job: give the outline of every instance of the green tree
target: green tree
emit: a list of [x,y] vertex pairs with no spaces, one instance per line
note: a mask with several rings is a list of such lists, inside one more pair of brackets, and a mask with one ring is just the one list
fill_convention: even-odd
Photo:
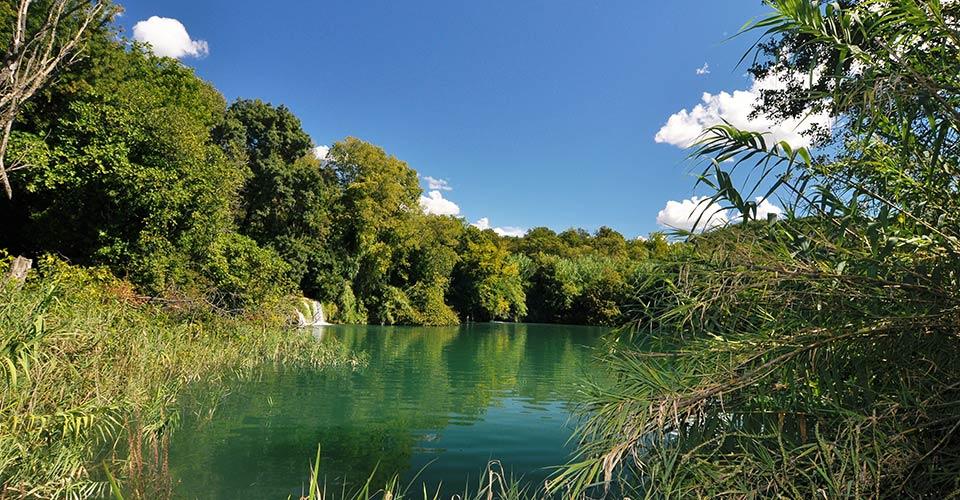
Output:
[[303,130],[299,119],[284,106],[276,107],[258,100],[239,100],[229,107],[225,121],[213,131],[217,142],[233,157],[247,165],[249,173],[240,192],[238,220],[239,230],[262,245],[275,249],[291,267],[291,278],[308,296],[327,301],[336,299],[341,290],[344,272],[342,263],[349,257],[337,247],[334,220],[340,195],[334,171],[313,155],[313,141]]
[[587,231],[581,228],[575,229],[571,228],[562,232],[557,236],[565,243],[568,248],[575,249],[581,249],[589,246],[591,236]]
[[84,0],[51,0],[44,2],[34,2],[30,0],[9,0],[0,4],[0,19],[4,20],[0,29],[0,48],[3,64],[0,70],[0,136],[0,181],[9,200],[14,193],[8,177],[13,171],[30,166],[24,157],[16,157],[10,162],[7,156],[14,124],[23,107],[44,87],[55,74],[76,61],[76,54],[84,45],[89,36],[102,35],[102,25],[112,19],[116,11],[110,2],[98,0],[92,2]]
[[627,250],[627,243],[622,234],[608,227],[604,226],[597,230],[590,243],[596,250],[599,254],[611,257],[622,257],[626,256]]
[[486,239],[481,235],[478,239],[467,239],[461,255],[461,261],[454,272],[453,291],[453,301],[460,314],[474,321],[501,320],[519,321],[527,314],[522,280],[520,273],[520,264],[499,242]]
[[404,162],[388,154],[381,148],[355,138],[348,138],[335,144],[330,150],[328,157],[342,191],[339,204],[339,212],[335,218],[339,242],[351,257],[346,278],[358,302],[357,311],[366,310],[371,320],[381,323],[393,323],[395,318],[389,298],[400,299],[395,289],[402,289],[406,283],[408,263],[399,259],[407,253],[399,250],[416,239],[416,219],[422,215],[419,206],[420,189],[417,173]]
[[245,273],[244,286],[266,290],[284,282],[283,276],[264,275],[281,268],[272,252],[247,251],[255,244],[233,234],[236,200],[247,171],[211,140],[211,130],[224,122],[225,106],[222,96],[177,61],[153,57],[139,48],[129,50],[105,33],[94,43],[87,44],[87,60],[77,65],[23,115],[14,146],[22,145],[42,162],[22,172],[15,199],[0,207],[7,226],[0,236],[0,245],[24,253],[56,252],[80,264],[108,264],[118,275],[127,276],[150,295],[185,291],[206,295],[228,309],[242,308],[253,295],[235,289],[238,281],[229,276],[233,257],[265,259],[260,265],[237,265]]
[[553,231],[545,227],[539,227],[529,230],[518,242],[518,251],[531,256],[541,253],[552,255],[566,256],[568,252],[568,247],[562,239]]

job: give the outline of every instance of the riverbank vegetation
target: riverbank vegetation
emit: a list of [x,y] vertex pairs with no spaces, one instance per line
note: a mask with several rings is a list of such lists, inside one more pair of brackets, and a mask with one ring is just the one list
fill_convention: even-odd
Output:
[[[122,482],[124,491],[143,498],[170,495],[164,469],[165,441],[183,409],[183,388],[202,379],[213,405],[224,374],[252,371],[260,365],[353,366],[363,362],[332,345],[283,329],[301,294],[324,302],[330,319],[344,323],[445,325],[498,319],[613,324],[623,320],[620,304],[640,266],[650,255],[670,251],[663,238],[632,242],[610,229],[556,233],[542,227],[519,239],[474,227],[459,218],[428,215],[420,208],[420,177],[413,168],[374,145],[353,137],[335,143],[322,158],[290,109],[249,98],[230,102],[186,66],[124,39],[112,21],[120,7],[107,1],[53,0],[0,3],[0,46],[6,62],[0,89],[0,168],[5,194],[0,200],[0,267],[6,269],[14,256],[30,257],[37,265],[24,279],[0,277],[0,384],[0,497],[46,498],[102,496],[112,474]],[[38,79],[32,61],[49,69]]]
[[[827,111],[837,119],[834,131],[819,131],[819,155],[724,125],[709,131],[694,154],[706,163],[703,180],[718,190],[712,200],[737,209],[748,223],[690,238],[689,251],[652,267],[636,292],[642,303],[628,329],[614,339],[605,361],[618,374],[618,382],[592,394],[580,457],[556,482],[580,492],[586,485],[620,479],[638,484],[650,497],[953,498],[960,494],[960,214],[959,75],[960,71],[960,7],[954,2],[923,0],[812,2],[804,0],[768,0],[774,14],[755,23],[749,33],[763,32],[754,74],[781,78],[783,87],[765,92],[761,111],[783,118]],[[789,205],[787,220],[773,224],[749,221],[755,210],[731,180],[747,178],[745,185],[780,197]]]
[[[253,372],[264,365],[351,369],[364,361],[342,352],[335,344],[319,344],[308,334],[297,334],[279,327],[270,309],[242,318],[227,318],[214,314],[204,305],[179,304],[175,309],[137,294],[129,283],[116,279],[107,269],[82,269],[51,259],[42,262],[36,276],[21,285],[13,281],[0,282],[0,385],[0,496],[22,498],[82,498],[106,494],[103,464],[134,487],[146,487],[145,463],[162,467],[163,442],[180,417],[180,394],[187,385],[203,380],[206,387],[226,389],[230,378]],[[206,394],[212,403],[220,396],[215,389]]]

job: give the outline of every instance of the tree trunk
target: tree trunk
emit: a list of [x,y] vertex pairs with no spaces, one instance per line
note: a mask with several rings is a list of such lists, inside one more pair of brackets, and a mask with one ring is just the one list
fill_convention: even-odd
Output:
[[13,117],[5,121],[2,138],[0,138],[0,183],[2,183],[5,193],[8,199],[12,199],[12,189],[6,169],[6,152],[8,148],[13,122]]
[[22,282],[25,280],[29,271],[32,267],[32,260],[19,256],[12,263],[8,274],[9,278],[15,281]]

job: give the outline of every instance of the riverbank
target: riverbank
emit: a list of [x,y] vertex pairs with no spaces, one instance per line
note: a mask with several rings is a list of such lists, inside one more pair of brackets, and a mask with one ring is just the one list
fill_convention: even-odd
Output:
[[[128,284],[105,271],[78,268],[47,259],[25,283],[4,280],[0,285],[0,450],[0,497],[95,497],[109,492],[107,469],[132,489],[146,493],[154,469],[164,469],[164,441],[179,419],[180,396],[186,386],[200,380],[213,387],[230,376],[255,373],[263,365],[353,369],[364,362],[329,343],[319,343],[307,334],[299,335],[284,328],[281,309],[267,309],[239,318],[222,317],[199,306],[162,304],[138,296]],[[220,396],[211,393],[211,404]]]

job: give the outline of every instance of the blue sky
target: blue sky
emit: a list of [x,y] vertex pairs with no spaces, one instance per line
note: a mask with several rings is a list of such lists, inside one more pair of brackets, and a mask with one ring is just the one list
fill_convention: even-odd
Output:
[[[318,145],[329,144],[350,135],[378,144],[425,175],[447,180],[452,189],[439,195],[456,204],[471,223],[486,217],[493,226],[569,228],[610,226],[633,238],[658,229],[658,214],[671,199],[680,202],[696,194],[683,146],[691,127],[736,112],[754,83],[735,64],[754,39],[753,35],[728,40],[746,21],[767,11],[758,0],[534,0],[442,1],[350,0],[325,1],[127,0],[121,23],[132,37],[135,24],[155,16],[179,20],[189,33],[188,45],[173,53],[230,98],[258,98],[293,109]],[[162,44],[184,42],[158,23],[142,31]],[[659,133],[670,117],[684,109],[692,113],[677,116],[670,129]],[[705,91],[712,105],[694,112]]]

